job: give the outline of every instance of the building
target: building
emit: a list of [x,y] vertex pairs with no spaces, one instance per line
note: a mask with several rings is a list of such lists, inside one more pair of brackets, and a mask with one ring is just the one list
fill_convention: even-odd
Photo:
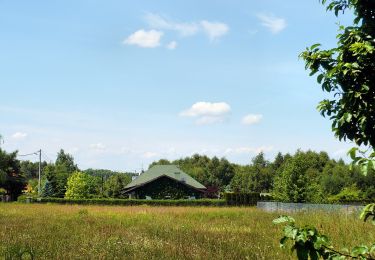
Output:
[[140,175],[124,188],[123,193],[131,198],[144,199],[172,199],[195,198],[201,198],[204,194],[206,190],[206,187],[174,165],[156,165]]

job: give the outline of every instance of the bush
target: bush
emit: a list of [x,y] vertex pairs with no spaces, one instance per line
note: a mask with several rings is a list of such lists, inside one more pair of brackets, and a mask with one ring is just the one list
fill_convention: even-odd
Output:
[[49,203],[68,204],[91,205],[107,205],[130,206],[144,205],[157,206],[226,206],[227,204],[225,200],[213,199],[208,199],[186,200],[183,199],[179,200],[150,200],[128,199],[76,199],[54,198],[40,198],[38,199],[33,199],[33,202],[42,203]]
[[253,193],[224,193],[224,197],[227,204],[230,205],[238,205],[238,206],[242,205],[253,206],[257,204],[257,203],[261,198],[261,197],[260,193],[256,192],[251,192]]
[[37,199],[38,195],[34,194],[26,193],[28,194],[23,194],[19,196],[18,195],[17,202],[21,202],[23,203],[27,202],[27,199],[30,198],[30,202],[35,201]]
[[361,197],[361,192],[358,188],[354,187],[347,187],[343,189],[339,194],[332,196],[329,197],[328,200],[331,203],[342,203],[359,202],[363,200],[362,195]]

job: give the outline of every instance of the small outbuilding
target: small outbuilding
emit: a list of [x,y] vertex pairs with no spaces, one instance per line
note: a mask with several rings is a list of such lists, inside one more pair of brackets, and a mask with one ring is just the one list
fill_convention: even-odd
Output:
[[204,194],[206,190],[206,187],[184,172],[175,165],[156,165],[140,175],[129,184],[125,188],[123,193],[131,198],[142,199],[172,199],[195,198],[201,198]]

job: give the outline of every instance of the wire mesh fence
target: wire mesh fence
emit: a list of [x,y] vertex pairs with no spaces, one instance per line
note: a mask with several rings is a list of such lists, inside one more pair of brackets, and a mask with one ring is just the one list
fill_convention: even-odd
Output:
[[364,206],[362,205],[352,205],[330,204],[323,204],[301,203],[287,203],[283,202],[263,201],[258,201],[257,204],[257,208],[270,212],[289,212],[312,211],[330,211],[348,213],[346,214],[356,213],[360,212]]

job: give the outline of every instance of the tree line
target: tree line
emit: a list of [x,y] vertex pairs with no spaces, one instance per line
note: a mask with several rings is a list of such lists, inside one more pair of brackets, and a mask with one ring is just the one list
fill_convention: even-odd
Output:
[[[236,192],[245,193],[256,192],[272,194],[273,198],[279,201],[325,203],[369,201],[375,198],[375,172],[371,170],[367,176],[362,175],[359,168],[350,166],[342,160],[334,160],[325,152],[303,151],[298,150],[294,155],[280,153],[271,161],[266,159],[262,152],[251,159],[247,165],[241,165],[229,162],[226,158],[210,157],[197,154],[187,157],[171,161],[164,159],[154,162],[149,166],[174,164],[207,187],[207,197],[217,197],[223,192]],[[40,195],[44,197],[69,198],[123,198],[122,192],[127,184],[131,182],[134,173],[124,173],[101,169],[94,169],[80,170],[74,160],[73,156],[60,149],[56,161],[52,163],[42,162],[42,178]],[[0,193],[8,193],[13,200],[23,193],[38,195],[38,163],[25,160],[21,161],[17,159],[17,152],[8,153],[0,148]]]
[[236,192],[247,193],[251,192],[270,193],[275,200],[287,202],[337,203],[344,202],[354,202],[369,201],[375,199],[375,172],[371,170],[367,176],[362,175],[360,169],[347,164],[342,160],[334,160],[325,152],[303,151],[299,150],[294,154],[283,154],[279,152],[272,161],[266,160],[263,151],[257,155],[246,165],[241,165],[229,162],[225,157],[220,159],[216,157],[210,158],[204,155],[200,155],[196,154],[192,156],[172,161],[164,159],[155,162],[151,165],[162,164],[175,164],[207,187],[210,191],[217,192]]

